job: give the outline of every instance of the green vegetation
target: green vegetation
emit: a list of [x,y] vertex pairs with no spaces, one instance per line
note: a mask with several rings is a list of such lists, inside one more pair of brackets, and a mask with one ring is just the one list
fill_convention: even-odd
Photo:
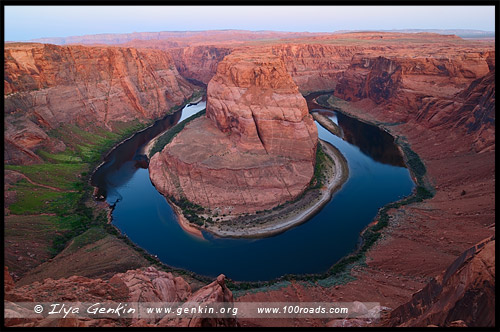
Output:
[[[188,200],[184,197],[177,201],[173,196],[168,198],[176,205],[182,209],[182,213],[187,220],[199,226],[203,226],[207,219],[199,215],[205,212],[205,208]],[[211,223],[213,221],[209,218]]]
[[49,189],[39,187],[32,185],[24,179],[16,183],[14,187],[9,189],[9,191],[16,190],[16,202],[10,205],[9,209],[12,214],[24,215],[40,213],[41,211],[50,212],[47,206],[52,200],[62,197],[60,193]]
[[[89,183],[92,172],[105,155],[113,146],[153,123],[153,121],[142,123],[137,120],[129,122],[110,122],[111,130],[91,123],[84,128],[71,124],[65,124],[47,133],[52,137],[63,141],[67,149],[57,153],[41,150],[35,151],[45,163],[30,165],[5,165],[5,169],[21,173],[30,179],[33,183],[23,179],[11,184],[8,190],[16,192],[14,202],[8,206],[5,221],[5,235],[9,237],[9,242],[21,243],[26,240],[27,233],[34,240],[39,251],[53,257],[64,249],[72,251],[99,240],[109,235],[113,235],[133,248],[152,264],[165,271],[172,271],[208,283],[211,279],[185,270],[172,268],[164,265],[155,257],[133,243],[108,222],[106,212],[98,207],[92,197],[93,188]],[[172,108],[170,113],[180,110],[190,101],[200,97],[205,91],[196,91],[190,99],[183,104]]]
[[[92,193],[93,189],[89,184],[90,171],[95,167],[105,153],[115,144],[148,125],[149,124],[135,121],[127,126],[118,123],[116,132],[111,132],[96,126],[90,126],[84,130],[72,124],[65,124],[49,133],[50,136],[60,139],[65,143],[66,149],[59,153],[50,153],[46,151],[37,151],[46,163],[29,165],[6,165],[5,169],[21,173],[28,177],[33,183],[22,179],[11,186],[8,190],[17,192],[15,202],[8,207],[11,215],[30,215],[51,214],[55,220],[55,229],[51,236],[52,245],[49,249],[53,256],[63,250],[69,240],[83,233],[90,228],[107,223],[106,212],[97,210],[93,206]],[[31,223],[32,227],[36,227],[36,223]]]
[[56,154],[54,154],[41,150],[37,152],[45,161],[53,163],[80,163],[83,161],[80,157],[72,155],[71,153],[67,153],[66,151],[62,153]]
[[165,146],[172,141],[173,138],[184,128],[186,124],[195,119],[205,114],[207,110],[203,110],[187,118],[170,129],[160,136],[155,143],[150,152],[150,157],[156,153],[162,151]]
[[329,155],[324,152],[320,144],[318,142],[316,152],[316,159],[313,178],[311,180],[310,185],[308,189],[317,189],[322,187],[326,181],[325,176],[325,168],[328,160],[333,163],[333,161]]
[[19,172],[25,175],[34,182],[45,185],[68,190],[75,189],[75,182],[80,182],[78,176],[83,169],[82,163],[76,163],[73,161],[80,157],[74,157],[73,160],[66,163],[50,163],[27,165],[5,165],[5,169]]

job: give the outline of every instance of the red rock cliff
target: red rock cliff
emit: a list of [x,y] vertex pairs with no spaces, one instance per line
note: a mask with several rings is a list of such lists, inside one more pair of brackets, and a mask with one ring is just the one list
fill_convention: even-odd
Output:
[[312,118],[309,114],[305,100],[300,94],[296,86],[280,60],[265,53],[252,52],[251,54],[243,53],[229,55],[224,61],[219,64],[216,75],[209,83],[207,93],[207,117],[211,119],[221,131],[231,133],[231,137],[251,149],[257,150],[263,148],[270,154],[310,160],[314,158],[317,138],[317,132]]
[[167,196],[172,196],[178,199],[184,197],[213,211],[221,211],[226,214],[237,214],[267,209],[293,199],[303,192],[311,180],[313,173],[317,140],[317,130],[312,118],[309,114],[305,100],[288,74],[282,61],[268,53],[232,53],[219,64],[217,73],[207,86],[207,117],[197,119],[190,123],[162,151],[151,158],[149,169],[151,179],[158,190]]
[[459,323],[463,326],[478,327],[495,326],[495,241],[494,237],[485,240],[466,251],[461,255],[440,275],[432,280],[421,290],[413,295],[411,300],[392,311],[389,318],[383,323],[387,326],[418,327],[424,327],[430,325],[443,326],[454,326]]
[[357,53],[369,51],[380,53],[384,47],[376,46],[357,46],[351,45],[347,46],[315,44],[285,44],[277,45],[272,47],[272,53],[280,57],[284,62],[288,71],[299,88],[302,93],[324,90],[333,90],[337,84],[339,75],[348,68],[352,58]]
[[489,72],[488,57],[490,52],[469,52],[462,54],[450,54],[428,55],[417,57],[411,57],[399,55],[387,56],[374,56],[363,54],[354,56],[349,67],[342,75],[335,91],[335,95],[347,101],[357,101],[367,98],[378,104],[389,101],[393,104],[397,104],[406,108],[408,113],[416,110],[418,101],[423,97],[430,96],[445,98],[452,96],[467,86],[473,80],[485,75]]
[[335,96],[348,101],[359,102],[370,101],[374,104],[372,108],[374,113],[387,113],[394,122],[404,122],[414,120],[424,127],[435,130],[454,130],[458,128],[466,131],[465,135],[475,135],[474,147],[476,151],[494,148],[494,111],[495,107],[494,78],[494,52],[470,52],[468,53],[426,58],[422,57],[411,58],[407,57],[369,57],[365,55],[358,55],[353,58],[353,62],[343,74],[335,91]]
[[216,71],[218,63],[227,55],[232,51],[233,48],[221,46],[201,45],[203,46],[197,46],[181,48],[176,48],[168,49],[167,51],[172,57],[175,63],[177,69],[182,76],[187,78],[196,80],[201,82],[207,84],[214,75]]
[[[179,104],[193,92],[192,87],[178,73],[170,56],[162,51],[109,47],[60,46],[39,44],[8,44],[4,50],[5,62],[4,84],[6,125],[5,135],[7,152],[5,156],[8,163],[31,162],[36,161],[36,156],[32,152],[37,148],[44,145],[57,146],[53,141],[50,145],[46,132],[57,127],[63,123],[72,123],[82,126],[90,123],[113,129],[114,122],[126,122],[136,119],[142,120],[154,119],[166,114],[172,106]],[[59,150],[64,148],[59,141]]]

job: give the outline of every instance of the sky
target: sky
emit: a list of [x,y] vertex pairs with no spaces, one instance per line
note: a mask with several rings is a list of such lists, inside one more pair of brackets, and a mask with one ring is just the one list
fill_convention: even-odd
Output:
[[169,31],[192,31],[226,29],[323,32],[332,32],[340,30],[380,30],[403,29],[471,29],[494,31],[495,11],[494,6],[5,6],[5,41],[23,41],[37,38],[78,36],[88,34]]

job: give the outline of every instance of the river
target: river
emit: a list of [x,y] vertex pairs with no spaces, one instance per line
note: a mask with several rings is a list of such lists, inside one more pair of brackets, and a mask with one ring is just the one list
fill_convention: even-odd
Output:
[[355,249],[360,233],[374,218],[379,208],[390,202],[398,200],[411,194],[414,183],[400,153],[391,136],[382,130],[331,110],[321,109],[310,100],[315,96],[308,96],[310,111],[319,111],[337,123],[343,132],[343,139],[333,135],[316,122],[319,137],[338,148],[348,161],[349,179],[324,208],[307,222],[276,236],[259,239],[238,239],[218,238],[204,231],[204,239],[186,233],[178,224],[174,213],[165,199],[151,183],[146,163],[141,161],[142,148],[157,134],[205,108],[205,102],[187,106],[177,113],[157,122],[154,126],[136,135],[111,152],[92,178],[92,182],[105,197],[106,201],[113,206],[112,223],[135,243],[157,257],[167,265],[192,271],[202,275],[215,277],[221,273],[234,280],[243,281],[270,280],[286,274],[320,273],[325,271],[338,260]]

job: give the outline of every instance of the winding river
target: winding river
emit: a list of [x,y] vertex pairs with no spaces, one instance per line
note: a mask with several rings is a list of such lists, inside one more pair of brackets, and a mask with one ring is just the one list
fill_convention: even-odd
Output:
[[162,195],[158,193],[150,181],[147,166],[141,159],[143,147],[157,134],[205,108],[205,102],[187,106],[180,111],[159,121],[152,127],[135,135],[111,152],[92,178],[92,182],[114,208],[112,215],[113,224],[135,243],[168,265],[193,271],[199,274],[214,277],[222,273],[234,280],[246,281],[269,280],[286,274],[323,273],[337,261],[355,249],[360,233],[373,219],[381,206],[409,195],[414,187],[414,183],[398,149],[390,135],[380,129],[331,110],[322,109],[311,100],[315,95],[307,97],[310,111],[318,111],[327,116],[340,126],[343,132],[343,138],[336,137],[317,123],[319,137],[337,147],[348,161],[349,179],[322,210],[307,222],[276,236],[259,239],[236,239],[218,238],[204,232],[204,239],[186,233],[179,225],[171,208]]

